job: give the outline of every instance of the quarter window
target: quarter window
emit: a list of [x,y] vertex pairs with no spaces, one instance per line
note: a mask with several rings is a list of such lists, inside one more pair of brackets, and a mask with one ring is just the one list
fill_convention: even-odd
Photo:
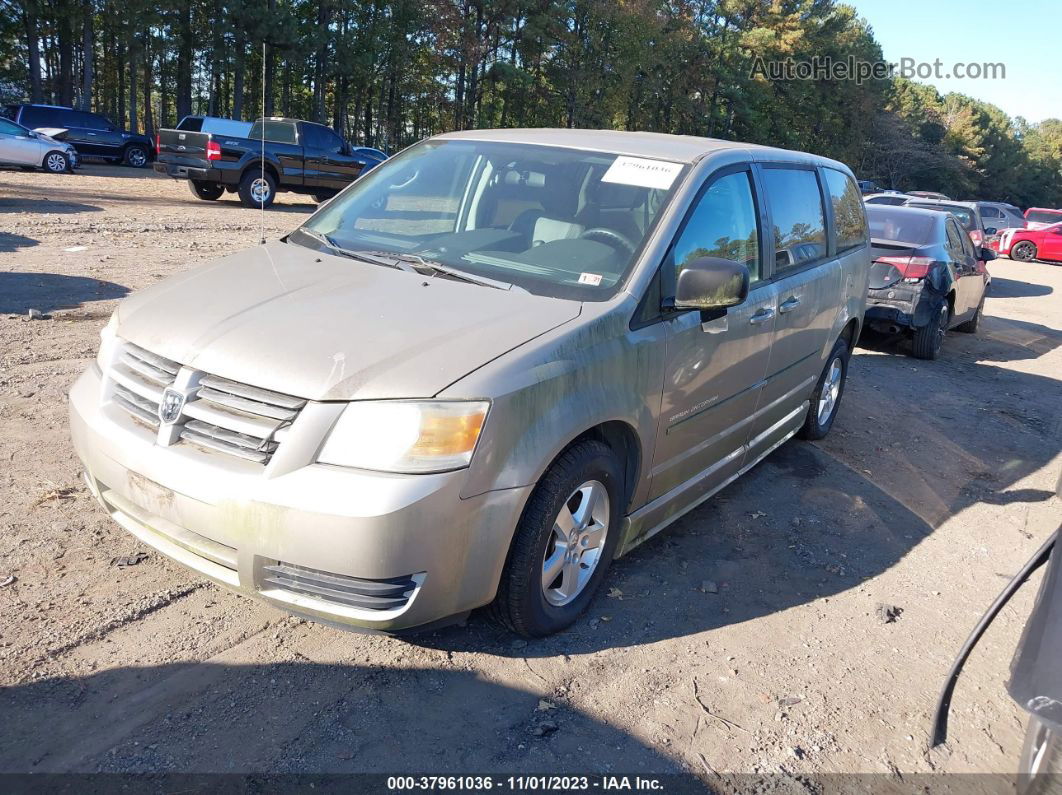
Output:
[[702,257],[717,257],[746,264],[753,282],[761,278],[759,242],[759,228],[749,172],[742,171],[722,176],[711,183],[697,201],[672,249],[672,255],[676,275],[692,261]]
[[833,210],[837,254],[864,245],[867,237],[867,223],[861,194],[854,180],[842,172],[827,168],[824,172]]
[[775,251],[775,268],[776,272],[825,257],[827,252],[823,203],[817,177],[814,171],[794,168],[764,168],[763,173],[766,194],[771,213]]

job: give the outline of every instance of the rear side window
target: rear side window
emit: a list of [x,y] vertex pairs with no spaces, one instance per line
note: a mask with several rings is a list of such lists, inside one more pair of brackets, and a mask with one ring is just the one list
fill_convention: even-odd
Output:
[[672,249],[675,277],[689,263],[701,257],[716,257],[743,263],[748,267],[751,282],[761,278],[758,222],[749,173],[742,171],[722,176],[711,183],[697,201]]
[[24,107],[21,115],[21,119],[20,123],[29,128],[46,127],[59,127],[66,126],[59,117],[60,113],[58,110],[49,108],[28,107]]
[[832,206],[834,219],[836,242],[836,251],[840,253],[863,245],[867,237],[867,224],[861,194],[853,179],[841,172],[828,168],[824,172]]
[[770,208],[775,246],[775,271],[780,271],[824,257],[827,252],[825,222],[822,197],[816,173],[812,170],[789,168],[764,168],[762,172],[768,204]]
[[983,218],[996,219],[1003,217],[1001,212],[997,208],[989,206],[983,206],[979,208],[981,217]]

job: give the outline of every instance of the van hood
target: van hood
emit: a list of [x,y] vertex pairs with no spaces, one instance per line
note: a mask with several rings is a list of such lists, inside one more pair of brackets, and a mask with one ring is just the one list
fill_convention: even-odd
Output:
[[487,362],[580,315],[580,303],[421,275],[277,242],[243,251],[162,281],[123,300],[118,311],[117,336],[157,354],[208,373],[311,400],[335,400],[430,397]]

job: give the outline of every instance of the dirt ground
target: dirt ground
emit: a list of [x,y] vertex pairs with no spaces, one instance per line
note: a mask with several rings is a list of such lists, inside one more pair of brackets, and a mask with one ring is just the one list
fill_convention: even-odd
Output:
[[[983,327],[976,335],[950,334],[938,362],[915,361],[890,342],[856,350],[838,420],[826,441],[787,443],[752,472],[613,567],[604,591],[573,629],[554,638],[524,643],[474,614],[467,625],[409,639],[352,634],[300,620],[220,589],[144,547],[109,519],[83,486],[67,432],[66,391],[94,355],[100,330],[119,297],[210,258],[258,243],[260,216],[229,198],[216,203],[197,201],[181,183],[118,167],[88,166],[74,177],[0,170],[0,701],[0,771],[561,772],[691,773],[707,783],[725,773],[758,773],[805,786],[817,774],[864,772],[901,785],[914,774],[936,772],[1010,773],[1020,753],[1024,717],[1005,694],[1009,661],[1035,591],[1025,587],[981,642],[957,688],[949,745],[927,752],[929,716],[953,655],[1000,588],[1058,524],[1061,504],[1053,495],[1062,444],[1062,266],[997,260]],[[285,194],[265,216],[265,236],[275,238],[294,228],[315,206],[306,198]],[[111,559],[144,550],[149,556],[137,566],[118,568]],[[883,621],[881,604],[900,608],[894,620]],[[30,307],[52,318],[26,320]]]

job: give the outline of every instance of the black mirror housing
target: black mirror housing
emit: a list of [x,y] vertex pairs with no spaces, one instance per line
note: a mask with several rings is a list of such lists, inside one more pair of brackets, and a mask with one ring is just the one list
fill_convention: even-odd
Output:
[[701,257],[685,265],[678,275],[673,308],[677,310],[716,310],[738,305],[745,301],[749,292],[750,276],[748,269],[744,264],[717,257]]
[[993,227],[989,227],[985,229],[985,234],[991,236],[989,235],[994,235],[999,231],[995,228]]
[[987,262],[997,259],[997,254],[993,250],[986,247],[979,247],[979,257],[982,261]]

